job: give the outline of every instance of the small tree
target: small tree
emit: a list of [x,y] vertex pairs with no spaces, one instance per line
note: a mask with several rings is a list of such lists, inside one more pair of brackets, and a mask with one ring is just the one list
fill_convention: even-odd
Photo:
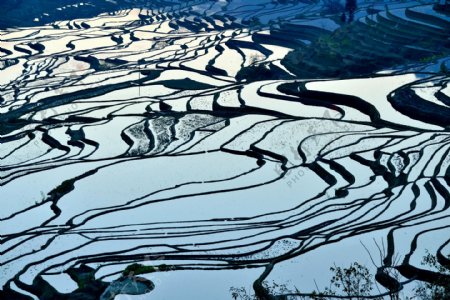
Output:
[[346,0],[345,9],[346,12],[348,12],[348,21],[351,22],[352,22],[354,18],[354,14],[357,8],[357,1],[355,0]]
[[[415,295],[418,299],[423,300],[443,300],[450,299],[450,286],[442,286],[430,283],[419,282],[415,290]],[[439,263],[436,257],[431,254],[427,251],[427,254],[423,258],[421,264],[425,266],[429,266],[437,271],[441,274],[446,275],[450,275],[450,271]]]
[[373,290],[373,280],[368,268],[354,261],[348,268],[334,267],[329,268],[334,274],[331,280],[330,287],[325,289],[325,294],[335,295],[339,292],[343,293],[350,298],[353,297],[360,299],[359,296],[369,296],[371,291]]
[[450,74],[450,72],[447,67],[445,63],[446,62],[442,62],[440,65],[440,72],[444,74],[445,75]]

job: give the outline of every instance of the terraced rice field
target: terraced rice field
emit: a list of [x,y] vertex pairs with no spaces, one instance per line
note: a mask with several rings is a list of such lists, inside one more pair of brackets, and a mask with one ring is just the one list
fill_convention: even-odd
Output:
[[[368,4],[361,3],[351,30],[357,32],[358,57],[385,60],[388,48],[394,63],[404,56],[394,49],[406,43],[412,59],[365,76],[324,76],[328,60],[317,57],[290,65],[284,58],[296,49],[308,49],[323,35],[337,34],[343,27],[336,18],[321,15],[321,2],[233,1],[204,1],[122,10],[93,17],[0,31],[0,255],[0,298],[14,299],[232,299],[232,291],[242,287],[249,295],[255,293],[261,298],[287,294],[309,295],[330,285],[330,266],[347,266],[354,261],[366,266],[372,276],[377,275],[371,295],[387,295],[398,288],[404,296],[412,295],[417,282],[448,283],[450,276],[421,263],[427,252],[437,257],[439,266],[448,267],[450,250],[450,115],[449,56],[438,53],[432,41],[449,41],[450,16],[432,11],[432,4],[421,2],[391,2],[389,10],[367,14]],[[111,288],[133,264],[142,281],[134,280],[134,291]],[[272,78],[253,80],[242,71],[257,68],[271,73]],[[369,7],[383,9],[384,2]]]

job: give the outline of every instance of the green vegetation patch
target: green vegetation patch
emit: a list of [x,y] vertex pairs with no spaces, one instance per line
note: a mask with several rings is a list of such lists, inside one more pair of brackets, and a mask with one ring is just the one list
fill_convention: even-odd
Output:
[[157,270],[152,266],[148,266],[136,263],[134,263],[128,266],[127,266],[123,273],[124,276],[135,275],[151,273],[155,272]]

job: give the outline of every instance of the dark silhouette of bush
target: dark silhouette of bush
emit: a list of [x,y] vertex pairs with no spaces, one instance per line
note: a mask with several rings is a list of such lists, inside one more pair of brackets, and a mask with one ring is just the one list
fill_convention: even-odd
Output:
[[126,267],[122,274],[125,276],[133,275],[137,275],[149,273],[152,273],[156,271],[154,267],[152,266],[146,266],[141,264],[135,263]]
[[[326,300],[337,298],[344,299],[354,299],[359,300],[368,299],[381,300],[387,297],[393,300],[403,299],[408,300],[446,300],[450,299],[450,286],[444,286],[426,282],[418,282],[413,291],[414,295],[403,295],[398,291],[394,292],[388,291],[381,294],[379,290],[377,295],[374,295],[375,278],[366,266],[362,265],[357,262],[353,262],[347,267],[342,267],[334,266],[329,268],[332,273],[329,286],[320,291],[314,291],[311,293],[302,293],[296,287],[294,291],[290,290],[285,284],[269,283],[263,282],[262,286],[273,299],[281,299],[285,300],[298,299],[303,299]],[[439,263],[437,257],[427,252],[422,261],[422,265],[429,267],[446,276],[450,275],[450,270]],[[231,295],[234,300],[262,300],[252,293],[247,291],[244,287],[236,288],[230,288]],[[395,270],[396,266],[391,268]]]

